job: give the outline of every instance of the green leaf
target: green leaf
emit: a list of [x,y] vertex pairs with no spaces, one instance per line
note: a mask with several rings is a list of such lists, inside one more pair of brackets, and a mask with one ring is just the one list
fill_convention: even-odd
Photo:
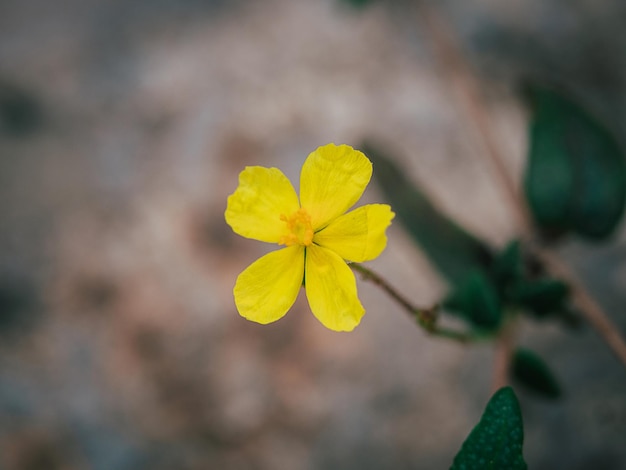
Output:
[[504,250],[497,255],[491,269],[491,273],[499,288],[503,289],[510,284],[519,280],[524,276],[524,261],[522,255],[521,246],[519,240],[514,240],[506,246]]
[[445,278],[453,284],[461,282],[477,267],[490,265],[492,254],[487,246],[440,212],[425,195],[408,180],[406,172],[401,169],[389,158],[369,143],[363,145],[363,152],[372,160],[374,167],[374,176],[391,204],[398,218],[421,247],[434,265]]
[[519,404],[511,387],[504,387],[497,391],[490,400],[480,420],[463,444],[461,450],[455,457],[451,470],[523,470],[528,469],[522,454],[523,440],[523,424]]
[[518,282],[510,289],[509,298],[511,301],[523,307],[533,314],[538,317],[544,317],[552,314],[556,314],[564,310],[569,296],[569,286],[561,281],[549,278],[535,280],[526,280]]
[[557,236],[570,231],[591,239],[601,239],[611,235],[621,218],[626,197],[626,159],[616,140],[608,130],[579,106],[558,93],[545,89],[535,88],[530,90],[534,108],[530,129],[530,140],[528,164],[525,177],[525,192],[537,226],[548,236]]
[[467,276],[465,280],[457,285],[447,297],[443,303],[444,308],[459,313],[474,326],[477,328],[487,330],[494,330],[500,325],[502,318],[502,313],[496,289],[489,279],[479,270],[474,270]]
[[514,378],[520,383],[529,389],[544,396],[554,399],[561,396],[561,389],[557,381],[547,365],[538,355],[527,349],[519,348],[514,354],[511,371]]

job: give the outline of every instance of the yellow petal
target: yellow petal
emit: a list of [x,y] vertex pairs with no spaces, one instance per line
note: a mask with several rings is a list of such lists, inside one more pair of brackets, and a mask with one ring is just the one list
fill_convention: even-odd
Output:
[[302,285],[304,273],[304,250],[302,246],[297,245],[268,253],[261,257],[240,274],[233,290],[236,306],[241,316],[258,323],[266,324],[277,320],[284,316],[294,303]]
[[375,258],[386,248],[387,238],[384,232],[395,215],[391,210],[390,206],[383,204],[372,204],[360,207],[335,219],[325,228],[314,235],[314,243],[332,250],[344,259],[357,262],[369,261]]
[[245,237],[267,242],[278,243],[281,237],[288,233],[287,226],[281,219],[281,215],[288,216],[299,209],[298,198],[292,185],[285,175],[278,169],[254,166],[245,168],[239,175],[239,185],[235,192],[228,197],[227,208],[225,212],[225,219],[235,233]]
[[305,277],[306,293],[311,310],[320,322],[329,329],[337,331],[351,331],[358,325],[365,312],[357,296],[356,282],[354,274],[344,261],[334,252],[322,247],[312,245],[306,248],[306,266]]
[[311,220],[314,230],[324,227],[329,222],[352,207],[361,196],[370,180],[372,172],[372,164],[364,154],[346,145],[337,146],[332,143],[319,148],[310,154],[303,165],[300,180],[300,204],[311,216]]

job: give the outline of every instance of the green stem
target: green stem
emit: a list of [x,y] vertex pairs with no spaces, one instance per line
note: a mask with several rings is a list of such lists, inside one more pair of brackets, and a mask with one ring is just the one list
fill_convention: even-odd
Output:
[[349,266],[355,271],[359,272],[363,280],[371,281],[382,289],[393,299],[400,304],[407,313],[430,335],[454,340],[460,342],[465,343],[488,339],[493,335],[464,332],[441,327],[437,325],[439,306],[435,305],[428,307],[418,307],[414,305],[401,294],[379,275],[360,264],[356,263],[350,263]]
[[489,341],[495,336],[491,333],[467,332],[437,326],[428,332],[433,336],[454,340],[463,343],[470,343],[484,341]]

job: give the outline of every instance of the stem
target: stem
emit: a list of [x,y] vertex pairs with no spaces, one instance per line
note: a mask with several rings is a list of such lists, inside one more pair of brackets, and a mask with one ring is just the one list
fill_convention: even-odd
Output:
[[617,328],[612,322],[605,312],[574,275],[570,269],[565,265],[557,255],[550,251],[536,248],[532,251],[545,265],[553,274],[559,277],[569,285],[572,291],[572,297],[575,303],[579,306],[581,313],[607,344],[615,356],[626,366],[626,345]]
[[455,330],[438,326],[437,326],[432,329],[427,331],[430,335],[443,338],[454,340],[461,343],[472,343],[491,340],[493,337],[493,333],[472,333]]
[[[460,107],[465,114],[468,122],[472,124],[483,145],[485,152],[495,170],[495,174],[504,188],[523,239],[532,240],[532,226],[527,207],[515,187],[514,181],[508,172],[488,118],[489,114],[486,106],[479,93],[480,88],[470,66],[464,58],[452,32],[438,14],[424,2],[419,2],[420,16],[430,37],[437,58],[445,75],[456,93]],[[626,343],[620,334],[618,329],[569,268],[562,262],[557,254],[552,251],[535,247],[531,247],[536,255],[551,272],[570,285],[574,302],[578,305],[583,315],[604,341],[618,359],[626,366]]]
[[490,338],[490,335],[475,334],[439,327],[437,324],[439,305],[435,305],[431,307],[419,307],[415,306],[378,274],[358,263],[350,263],[349,266],[355,271],[359,272],[363,280],[372,282],[381,288],[407,312],[412,319],[417,320],[417,322],[425,331],[431,335],[454,340],[459,342],[466,343],[480,340]]
[[492,380],[492,393],[507,385],[509,381],[509,371],[515,343],[515,329],[513,319],[509,319],[502,327],[495,342],[495,347],[494,364]]
[[488,111],[481,97],[480,87],[470,66],[464,58],[456,39],[439,14],[424,1],[418,2],[419,15],[431,40],[437,62],[443,74],[448,81],[462,111],[465,115],[466,121],[473,124],[477,143],[482,149],[481,153],[488,158],[505,192],[506,197],[511,205],[517,209],[513,213],[520,231],[526,232],[530,226],[530,218],[513,181],[509,176],[506,167],[500,153],[498,142],[493,133]]

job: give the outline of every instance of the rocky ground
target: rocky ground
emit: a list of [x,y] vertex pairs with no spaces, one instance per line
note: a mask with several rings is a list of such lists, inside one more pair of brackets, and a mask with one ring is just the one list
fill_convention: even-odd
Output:
[[[515,235],[514,220],[496,180],[433,57],[428,37],[411,1],[380,1],[360,10],[338,1],[115,0],[2,0],[0,12],[0,469],[253,469],[446,469],[490,396],[492,347],[464,346],[427,337],[376,287],[359,281],[360,297],[369,313],[351,335],[328,332],[311,315],[303,295],[285,319],[266,327],[239,318],[230,293],[237,274],[269,248],[233,234],[222,218],[226,200],[245,165],[279,166],[294,182],[307,153],[326,142],[358,144],[369,137],[384,145],[447,212],[498,247]],[[519,180],[524,165],[526,113],[515,91],[524,78],[542,79],[566,84],[622,137],[626,131],[626,8],[621,0],[533,1],[447,0],[438,4],[475,70],[511,174]],[[525,457],[531,469],[618,469],[626,467],[626,373],[590,328],[572,334],[552,325],[523,324],[520,341],[545,355],[560,378],[567,395],[555,404],[520,391],[526,429]],[[610,244],[598,248],[571,241],[562,251],[625,332],[626,236],[623,229]],[[446,287],[397,222],[390,230],[388,250],[370,265],[419,304],[435,302]],[[372,184],[364,200],[381,201],[382,193]]]

